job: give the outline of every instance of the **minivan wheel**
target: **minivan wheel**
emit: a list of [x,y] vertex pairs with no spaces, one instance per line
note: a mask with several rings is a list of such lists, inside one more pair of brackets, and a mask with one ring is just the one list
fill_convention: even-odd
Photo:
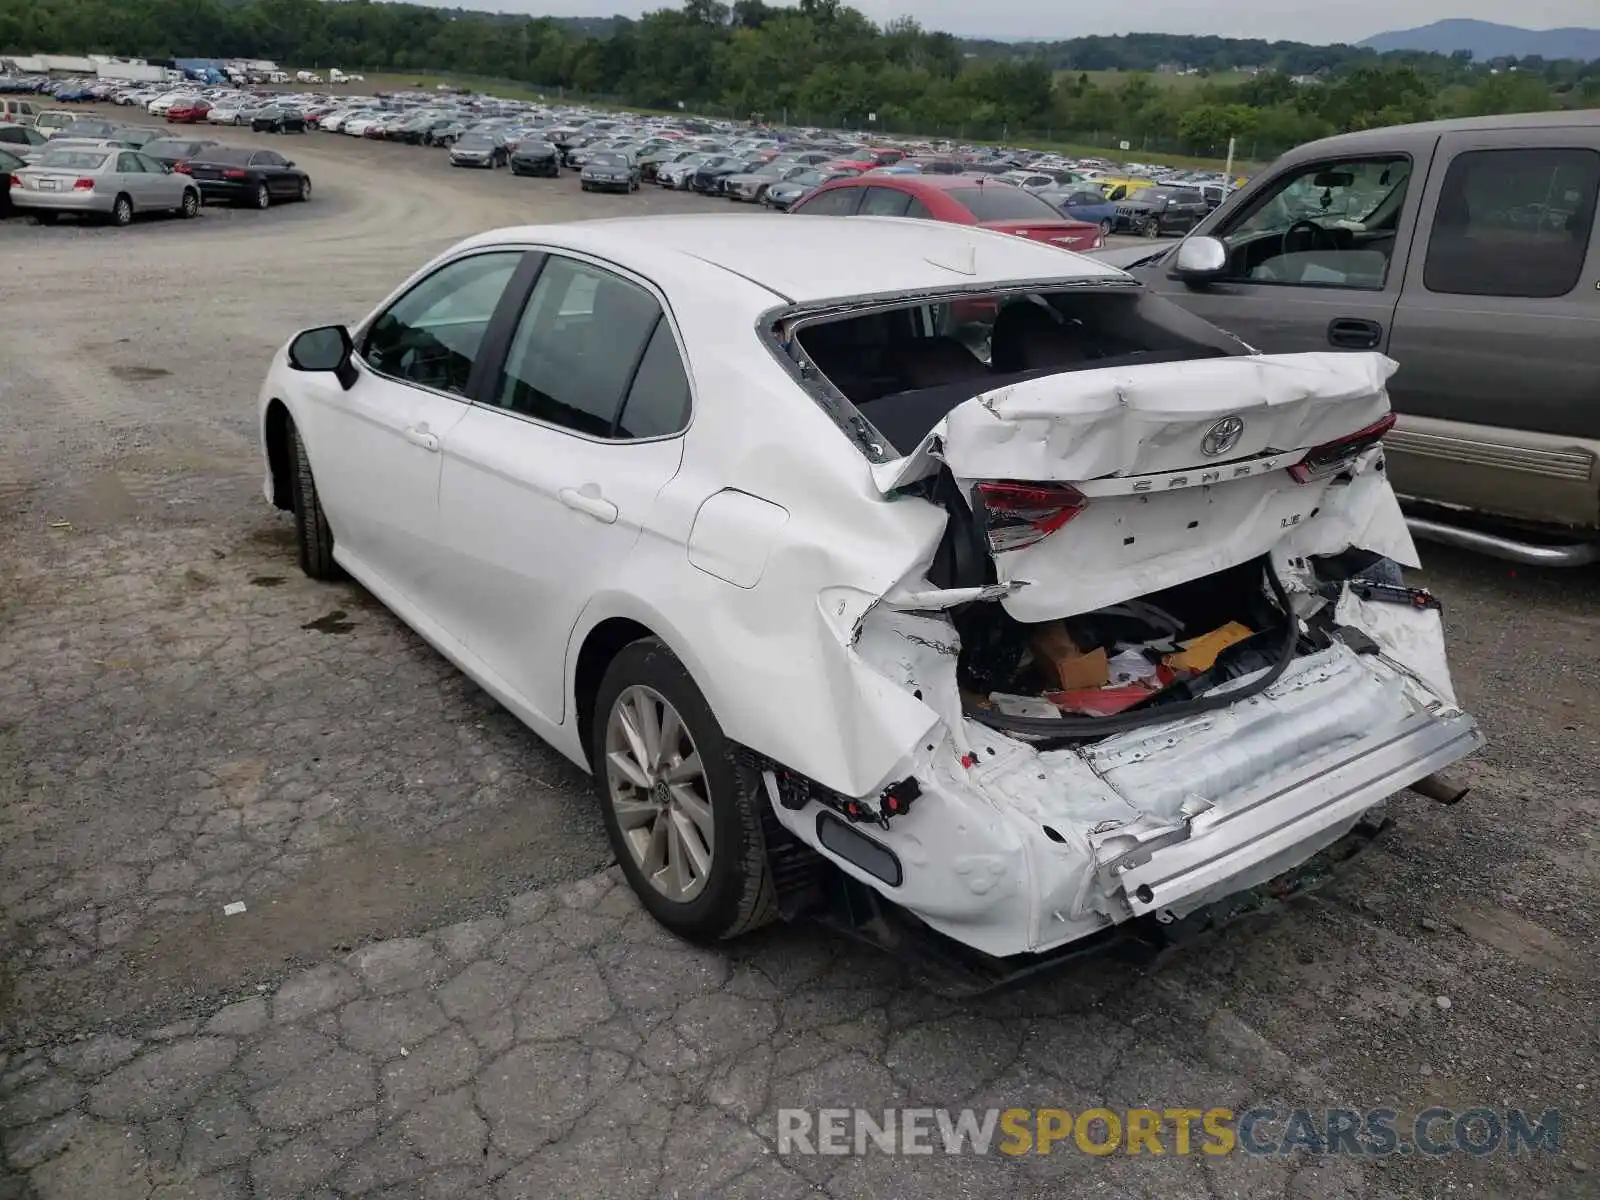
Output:
[[132,223],[133,215],[133,206],[131,201],[126,195],[119,195],[114,201],[111,217],[112,224],[118,227],[125,227]]
[[269,208],[271,204],[271,197],[270,190],[265,183],[258,185],[254,197],[254,204],[257,209],[261,210],[265,210]]
[[293,508],[299,565],[306,575],[314,580],[330,581],[342,578],[343,572],[333,558],[334,537],[322,507],[307,453],[297,428],[291,423],[288,429]]
[[666,928],[689,940],[708,942],[738,936],[772,920],[778,914],[762,829],[762,795],[759,777],[751,765],[739,761],[708,704],[684,666],[659,639],[647,638],[624,647],[608,667],[597,693],[591,726],[591,759],[608,836],[622,870],[645,908]]

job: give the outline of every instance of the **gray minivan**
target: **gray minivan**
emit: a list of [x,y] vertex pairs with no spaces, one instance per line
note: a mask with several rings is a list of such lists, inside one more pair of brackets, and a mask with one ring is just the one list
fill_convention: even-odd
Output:
[[1123,266],[1156,290],[1267,353],[1338,349],[1383,351],[1401,364],[1389,387],[1399,423],[1385,440],[1391,474],[1415,534],[1523,562],[1570,565],[1600,561],[1600,243],[1594,222],[1600,186],[1600,110],[1472,118],[1364,131],[1302,145],[1256,176],[1175,247],[1120,250],[1096,255]]

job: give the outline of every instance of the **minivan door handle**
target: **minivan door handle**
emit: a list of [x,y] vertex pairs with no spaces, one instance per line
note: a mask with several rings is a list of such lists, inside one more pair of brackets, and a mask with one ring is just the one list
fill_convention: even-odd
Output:
[[617,520],[618,512],[616,505],[604,499],[597,485],[587,484],[580,488],[563,488],[558,491],[558,497],[565,506],[595,518],[603,523],[610,524]]
[[1383,329],[1379,322],[1360,318],[1341,317],[1332,319],[1328,327],[1327,339],[1330,344],[1339,348],[1358,350],[1369,350],[1377,348],[1382,343]]

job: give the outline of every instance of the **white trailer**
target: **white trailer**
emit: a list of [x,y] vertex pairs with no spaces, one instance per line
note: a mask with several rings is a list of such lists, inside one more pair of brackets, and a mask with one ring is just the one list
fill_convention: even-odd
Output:
[[102,80],[133,83],[160,83],[166,80],[168,72],[165,68],[148,64],[119,61],[113,61],[99,64],[97,77]]

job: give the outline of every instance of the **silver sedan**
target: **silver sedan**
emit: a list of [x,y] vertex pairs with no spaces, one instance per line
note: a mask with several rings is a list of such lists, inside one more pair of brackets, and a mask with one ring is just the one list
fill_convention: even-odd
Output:
[[80,149],[48,149],[36,155],[25,168],[14,173],[10,199],[17,210],[32,215],[39,224],[53,224],[62,213],[105,219],[118,226],[130,225],[136,213],[175,212],[188,219],[198,213],[201,201],[200,192],[189,177],[173,172],[158,160],[130,149],[84,148]]

